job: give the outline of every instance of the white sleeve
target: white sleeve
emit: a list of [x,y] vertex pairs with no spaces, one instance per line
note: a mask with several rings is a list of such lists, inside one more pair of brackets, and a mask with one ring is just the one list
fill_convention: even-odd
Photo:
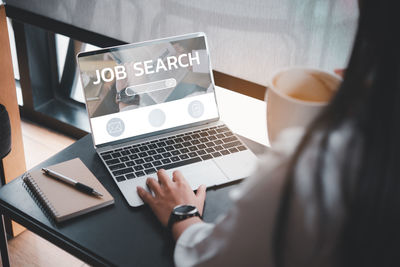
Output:
[[292,153],[303,132],[293,131],[284,138],[281,138],[285,141],[275,145],[263,158],[256,173],[242,184],[239,189],[232,192],[231,197],[235,203],[227,214],[218,218],[215,224],[203,223],[197,223],[187,228],[181,235],[177,241],[174,256],[176,266],[249,266],[272,266],[270,251],[270,245],[274,224],[274,220],[279,200],[280,193],[286,171],[288,155]]

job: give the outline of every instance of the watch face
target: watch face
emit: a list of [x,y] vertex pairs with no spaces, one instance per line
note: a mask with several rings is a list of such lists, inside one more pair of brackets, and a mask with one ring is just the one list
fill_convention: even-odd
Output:
[[174,209],[174,213],[178,215],[182,215],[189,214],[197,212],[197,208],[195,206],[189,205],[182,205],[180,206],[179,206]]

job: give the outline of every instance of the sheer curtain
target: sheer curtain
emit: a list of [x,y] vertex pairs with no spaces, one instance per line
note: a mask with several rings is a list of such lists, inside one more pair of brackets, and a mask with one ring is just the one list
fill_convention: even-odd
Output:
[[129,42],[133,42],[199,31],[203,31],[208,35],[212,64],[214,69],[234,76],[265,85],[270,75],[278,68],[295,65],[315,67],[331,71],[346,65],[354,37],[358,14],[357,0],[185,0],[148,0],[144,1],[134,0],[43,0],[39,1],[7,0],[7,4],[15,6],[83,28]]

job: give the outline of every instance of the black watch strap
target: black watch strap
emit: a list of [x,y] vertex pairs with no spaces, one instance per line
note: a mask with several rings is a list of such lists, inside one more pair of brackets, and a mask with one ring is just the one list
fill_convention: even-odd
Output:
[[[202,217],[196,208],[196,212],[192,213],[184,214],[176,214],[175,211],[176,208],[179,207],[178,205],[177,207],[175,207],[173,211],[172,211],[168,222],[167,227],[171,232],[173,224],[179,221],[181,221],[192,217],[196,217],[196,216],[202,219]],[[180,206],[184,206],[185,205],[180,205]]]

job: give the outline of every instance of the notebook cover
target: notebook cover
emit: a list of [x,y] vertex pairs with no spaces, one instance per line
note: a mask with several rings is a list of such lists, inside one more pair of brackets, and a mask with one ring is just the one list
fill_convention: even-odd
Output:
[[66,220],[98,209],[110,205],[114,203],[114,199],[79,158],[76,158],[71,160],[47,167],[48,168],[93,188],[104,196],[100,198],[83,193],[71,186],[62,182],[49,177],[43,173],[40,169],[32,171],[28,174],[35,183],[36,190],[40,190],[42,192],[35,192],[36,194],[41,193],[46,200],[44,204],[55,210],[52,213],[58,223]]

